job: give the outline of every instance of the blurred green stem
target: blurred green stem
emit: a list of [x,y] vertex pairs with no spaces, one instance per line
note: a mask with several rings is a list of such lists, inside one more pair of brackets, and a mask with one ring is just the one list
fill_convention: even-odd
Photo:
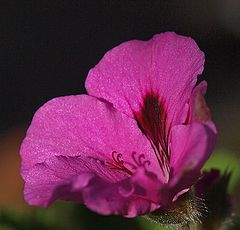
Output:
[[201,230],[202,229],[200,225],[195,223],[190,223],[188,224],[184,226],[183,225],[183,230]]

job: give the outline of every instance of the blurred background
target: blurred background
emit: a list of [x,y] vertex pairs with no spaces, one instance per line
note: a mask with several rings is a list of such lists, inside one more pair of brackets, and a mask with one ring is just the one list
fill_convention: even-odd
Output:
[[[109,221],[109,217],[100,217],[84,209],[64,203],[60,203],[47,210],[37,209],[30,209],[25,203],[22,196],[23,183],[19,175],[20,160],[18,152],[20,144],[35,111],[44,103],[50,99],[59,96],[85,93],[84,82],[90,68],[97,64],[106,51],[126,40],[137,39],[150,39],[154,34],[166,31],[171,31],[194,38],[207,57],[203,76],[208,82],[207,102],[211,109],[213,118],[217,125],[219,134],[218,139],[217,150],[209,165],[224,168],[231,168],[234,164],[238,169],[240,153],[240,85],[239,81],[240,73],[240,0],[210,0],[194,1],[190,0],[172,1],[157,0],[145,1],[88,1],[73,0],[69,1],[51,1],[0,1],[0,118],[0,229],[6,228],[11,229],[38,229],[29,227],[30,220],[40,225],[39,229],[53,229],[59,216],[64,216],[64,223],[68,223],[63,229],[76,229],[67,220],[76,208],[79,213],[78,219],[83,219],[77,223],[78,229],[95,229],[96,225],[102,229],[112,229],[112,223],[115,229],[132,226],[136,229],[143,229],[145,225],[142,220],[129,220],[115,217]],[[7,225],[8,221],[15,221],[15,225],[11,228]],[[59,210],[58,205],[66,210],[64,215]],[[42,226],[40,220],[46,220],[49,224]],[[232,183],[232,190],[236,189],[236,184]],[[8,211],[16,213],[8,215]],[[235,182],[240,179],[236,176]],[[26,218],[25,212],[29,213]]]

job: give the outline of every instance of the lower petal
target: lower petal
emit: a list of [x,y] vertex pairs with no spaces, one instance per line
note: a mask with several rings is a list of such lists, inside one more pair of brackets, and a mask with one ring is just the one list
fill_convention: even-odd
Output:
[[[102,215],[118,214],[127,217],[133,217],[151,212],[160,207],[159,202],[159,196],[162,185],[155,174],[147,171],[143,167],[139,167],[131,177],[125,178],[117,182],[108,181],[94,170],[94,165],[92,166],[92,170],[81,165],[82,159],[78,157],[55,156],[42,163],[36,164],[29,173],[26,179],[24,193],[26,201],[32,205],[38,205],[46,207],[56,200],[70,200],[85,204],[90,209]],[[105,170],[105,174],[111,173],[110,169],[102,167],[101,170]]]

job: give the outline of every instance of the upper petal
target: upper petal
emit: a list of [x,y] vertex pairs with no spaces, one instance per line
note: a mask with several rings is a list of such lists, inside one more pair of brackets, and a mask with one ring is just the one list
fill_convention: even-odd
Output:
[[[158,177],[162,176],[155,158],[154,153],[149,142],[143,134],[139,131],[136,121],[121,113],[114,109],[110,103],[104,102],[90,96],[83,95],[71,96],[56,98],[47,103],[37,111],[29,128],[26,136],[22,144],[20,152],[22,160],[22,174],[25,178],[29,171],[35,164],[43,162],[49,158],[56,155],[71,156],[81,156],[88,157],[97,161],[110,163],[114,171],[121,171],[126,177],[127,173],[127,168],[132,171],[132,166],[136,166],[136,161],[142,153],[147,161],[151,161],[150,170],[159,171]],[[121,160],[123,160],[128,165],[121,165]],[[123,154],[120,160],[120,154]],[[113,153],[117,154],[115,157]]]
[[150,93],[157,95],[161,104],[164,103],[167,114],[167,122],[172,125],[180,123],[186,117],[186,113],[182,109],[190,97],[193,88],[197,79],[197,75],[203,73],[204,55],[193,40],[187,37],[181,36],[169,32],[157,35],[148,41],[141,41],[135,40],[126,42],[118,46],[106,53],[102,59],[89,73],[85,85],[89,94],[112,102],[115,107],[129,116],[134,117],[136,112],[139,112],[144,105],[144,98]]

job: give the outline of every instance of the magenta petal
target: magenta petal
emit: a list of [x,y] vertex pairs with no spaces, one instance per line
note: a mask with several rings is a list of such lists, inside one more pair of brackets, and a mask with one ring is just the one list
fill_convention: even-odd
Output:
[[47,158],[47,160],[41,163],[38,163],[29,170],[28,174],[25,178],[25,184],[24,195],[27,202],[32,205],[36,205],[47,206],[57,199],[70,200],[74,200],[82,203],[82,197],[81,193],[75,192],[82,189],[87,186],[94,176],[98,176],[99,178],[103,178],[107,182],[115,182],[125,178],[124,175],[120,175],[115,172],[111,170],[104,164],[88,157],[80,156],[71,157],[61,156],[55,156]]
[[[155,210],[160,207],[158,195],[162,185],[156,176],[153,176],[147,172],[142,168],[138,168],[135,174],[131,177],[127,179],[117,183],[113,184],[106,184],[105,182],[99,183],[97,177],[83,192],[84,202],[88,208],[98,213],[106,215],[114,214],[118,214],[122,215],[126,217],[134,217],[148,213]],[[146,180],[149,183],[141,183]],[[128,188],[128,192],[126,194],[126,188]]]
[[155,36],[148,41],[132,41],[126,42],[109,51],[97,65],[89,72],[86,82],[87,91],[91,96],[85,95],[60,97],[49,101],[37,111],[29,128],[20,150],[22,161],[21,175],[25,181],[24,195],[27,202],[32,205],[38,205],[46,207],[56,200],[70,200],[85,204],[90,209],[102,215],[118,214],[128,217],[133,217],[151,212],[160,207],[164,209],[169,207],[182,194],[189,190],[199,177],[201,168],[213,150],[216,137],[216,128],[211,119],[209,110],[204,99],[207,83],[203,82],[196,86],[197,76],[203,72],[204,55],[195,42],[190,38],[167,32]]
[[192,93],[190,100],[190,111],[188,123],[199,122],[204,123],[204,124],[209,126],[216,134],[217,132],[217,131],[214,123],[212,122],[210,110],[209,109],[204,98],[207,88],[207,82],[205,81],[203,81],[195,87]]
[[141,41],[135,40],[124,43],[106,53],[102,59],[89,73],[85,85],[89,94],[110,101],[119,110],[132,117],[134,117],[135,112],[139,112],[144,101],[144,97],[150,93],[156,94],[159,98],[160,102],[165,104],[168,124],[180,124],[186,114],[183,114],[182,109],[188,101],[191,95],[192,90],[196,83],[197,79],[197,75],[203,72],[204,55],[193,40],[191,38],[180,36],[174,33],[169,32],[157,35],[148,41]]
[[190,123],[195,122],[206,122],[210,120],[211,120],[211,116],[210,111],[206,104],[204,97],[205,94],[207,89],[207,82],[205,81],[203,81],[195,87],[192,93],[190,100]]
[[118,154],[122,154],[122,160],[132,165],[136,164],[135,159],[144,154],[146,160],[151,161],[151,170],[156,171],[160,168],[155,159],[155,155],[147,138],[142,134],[137,125],[136,121],[117,111],[109,103],[101,101],[93,97],[84,95],[78,96],[71,96],[56,98],[48,102],[36,112],[31,125],[23,142],[21,147],[22,169],[22,175],[25,178],[29,171],[35,164],[43,162],[50,157],[58,155],[69,156],[78,156],[91,157],[92,159],[114,163],[112,154],[114,151]]
[[171,135],[171,159],[170,166],[171,170],[170,175],[170,182],[169,180],[170,187],[174,187],[175,195],[183,189],[187,189],[197,180],[200,173],[201,168],[212,152],[215,146],[216,139],[216,135],[214,131],[207,126],[200,123],[194,123],[189,125],[179,125],[172,128]]
[[153,173],[148,173],[145,169],[140,167],[133,176],[114,183],[102,176],[101,172],[104,171],[105,174],[111,174],[111,170],[103,165],[99,165],[96,161],[90,161],[81,157],[73,157],[57,156],[50,158],[43,163],[36,164],[30,171],[27,177],[24,192],[25,198],[29,204],[34,205],[48,206],[54,201],[58,199],[77,201],[78,202],[83,203],[89,208],[94,211],[104,215],[115,214],[120,214],[129,217],[133,217],[147,213],[154,210],[159,207],[157,194],[161,188],[161,183]]

